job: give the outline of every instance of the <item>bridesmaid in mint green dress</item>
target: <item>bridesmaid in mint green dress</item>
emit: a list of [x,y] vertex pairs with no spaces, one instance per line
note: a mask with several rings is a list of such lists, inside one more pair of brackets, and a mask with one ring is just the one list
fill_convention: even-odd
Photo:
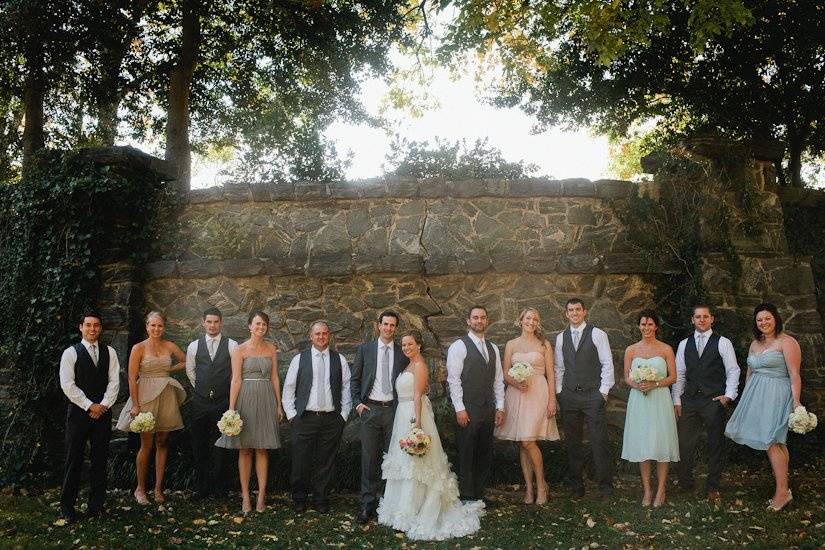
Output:
[[768,505],[769,510],[778,511],[785,507],[793,498],[788,482],[788,468],[789,456],[786,444],[789,414],[800,404],[801,384],[800,374],[801,352],[798,341],[783,332],[782,320],[776,307],[764,302],[755,308],[753,329],[754,339],[749,349],[746,384],[739,402],[726,427],[725,435],[734,441],[758,450],[766,450],[772,467],[775,479],[775,493]]
[[[675,413],[669,389],[676,379],[675,355],[671,347],[655,338],[660,319],[654,310],[647,309],[640,312],[638,319],[642,339],[626,349],[624,363],[625,382],[631,388],[627,405],[622,452],[622,459],[639,463],[644,494],[641,506],[662,506],[666,498],[666,486],[669,463],[679,461],[679,451]],[[643,365],[649,365],[657,371],[657,380],[637,382],[633,380],[633,372]],[[657,489],[654,501],[651,483],[651,465],[654,460],[657,464]]]

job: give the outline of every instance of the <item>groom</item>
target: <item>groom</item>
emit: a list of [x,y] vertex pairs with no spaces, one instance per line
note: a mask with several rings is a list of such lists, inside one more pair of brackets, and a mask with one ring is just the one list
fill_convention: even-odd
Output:
[[582,498],[585,492],[582,471],[582,429],[586,420],[592,449],[595,479],[597,483],[600,499],[607,500],[612,492],[612,479],[605,407],[609,390],[614,384],[615,376],[611,350],[606,332],[585,322],[587,311],[581,298],[571,298],[565,305],[565,315],[570,325],[557,336],[555,354],[556,390],[562,413],[564,434],[567,445],[572,498]]
[[368,523],[370,518],[376,515],[381,471],[382,456],[389,448],[397,399],[395,384],[396,379],[410,361],[393,342],[399,320],[398,314],[390,310],[380,313],[378,320],[379,339],[360,345],[354,359],[351,381],[352,401],[361,420],[360,431],[361,449],[361,503],[357,521],[363,525]]
[[451,399],[456,412],[457,430],[459,498],[463,501],[483,500],[483,495],[492,464],[493,426],[499,426],[504,418],[504,384],[499,348],[484,337],[489,323],[488,312],[484,306],[476,305],[469,309],[466,322],[470,331],[449,347],[447,357],[447,378]]
[[680,447],[679,480],[680,488],[692,491],[696,444],[700,429],[705,428],[707,435],[708,475],[705,488],[708,500],[714,502],[720,499],[719,486],[722,468],[722,456],[727,407],[737,397],[740,371],[732,343],[728,339],[713,332],[712,327],[715,319],[709,306],[701,304],[694,306],[692,320],[695,330],[692,336],[681,341],[677,349],[676,360],[677,379],[673,386],[672,391],[675,413],[677,418]]

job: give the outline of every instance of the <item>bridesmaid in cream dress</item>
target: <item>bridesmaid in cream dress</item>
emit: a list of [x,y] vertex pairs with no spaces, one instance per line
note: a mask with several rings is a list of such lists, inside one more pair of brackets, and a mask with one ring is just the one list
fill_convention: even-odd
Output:
[[[559,440],[559,435],[555,416],[558,410],[555,391],[554,356],[551,344],[544,336],[539,312],[533,308],[527,308],[522,311],[516,324],[522,331],[520,336],[507,342],[504,353],[503,370],[506,385],[505,402],[505,419],[493,434],[500,439],[520,442],[520,460],[526,488],[524,500],[526,504],[545,504],[548,497],[548,489],[545,481],[542,455],[536,440]],[[534,370],[532,377],[521,384],[507,373],[516,362],[529,362]]]
[[130,396],[120,415],[117,428],[128,433],[131,420],[140,412],[151,412],[155,419],[154,431],[140,433],[140,448],[136,456],[137,486],[133,496],[140,505],[148,504],[145,485],[152,450],[155,446],[155,477],[154,500],[158,503],[164,503],[163,480],[168,451],[168,432],[184,428],[179,407],[186,398],[186,392],[179,382],[169,376],[171,372],[184,369],[185,355],[177,345],[163,338],[166,319],[160,312],[152,311],[146,316],[146,329],[148,338],[134,345],[129,356],[128,377]]

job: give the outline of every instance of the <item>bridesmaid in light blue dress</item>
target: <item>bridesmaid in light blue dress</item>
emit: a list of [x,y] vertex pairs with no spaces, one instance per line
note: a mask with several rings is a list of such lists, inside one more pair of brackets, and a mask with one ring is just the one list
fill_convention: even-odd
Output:
[[746,384],[740,401],[726,427],[725,435],[734,441],[758,450],[766,450],[775,476],[775,493],[768,505],[769,510],[778,511],[785,507],[793,498],[788,482],[788,468],[789,456],[786,444],[789,414],[800,404],[801,384],[800,374],[801,352],[798,341],[783,332],[782,320],[775,306],[764,302],[755,308],[753,329],[754,339],[749,349]]
[[[641,506],[662,506],[666,498],[666,485],[669,463],[679,461],[679,451],[675,413],[669,389],[676,379],[675,357],[672,348],[655,337],[660,319],[654,310],[647,309],[641,311],[638,317],[639,328],[642,337],[640,341],[628,347],[625,353],[624,364],[625,382],[631,388],[627,406],[623,440],[622,459],[639,463],[644,494]],[[657,370],[658,380],[635,382],[631,374],[642,365],[649,365]],[[657,462],[657,492],[653,501],[651,481],[651,465],[653,461]]]

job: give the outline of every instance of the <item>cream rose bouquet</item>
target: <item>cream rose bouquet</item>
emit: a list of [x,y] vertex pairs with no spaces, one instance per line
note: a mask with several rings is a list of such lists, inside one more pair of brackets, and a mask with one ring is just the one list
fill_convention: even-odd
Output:
[[529,379],[534,373],[533,366],[526,362],[515,362],[508,371],[508,375],[520,383],[523,383]]
[[794,432],[800,434],[805,434],[816,428],[818,421],[816,415],[807,411],[805,407],[800,405],[789,415],[788,426]]
[[231,409],[226,411],[218,422],[217,425],[221,433],[228,436],[235,436],[241,433],[243,426],[243,421],[237,411]]
[[155,420],[154,415],[150,412],[142,412],[136,415],[129,425],[130,432],[140,433],[153,431],[155,427]]
[[399,442],[401,449],[412,456],[423,456],[429,451],[431,444],[431,436],[425,433],[421,428],[413,427],[408,434],[401,438]]

